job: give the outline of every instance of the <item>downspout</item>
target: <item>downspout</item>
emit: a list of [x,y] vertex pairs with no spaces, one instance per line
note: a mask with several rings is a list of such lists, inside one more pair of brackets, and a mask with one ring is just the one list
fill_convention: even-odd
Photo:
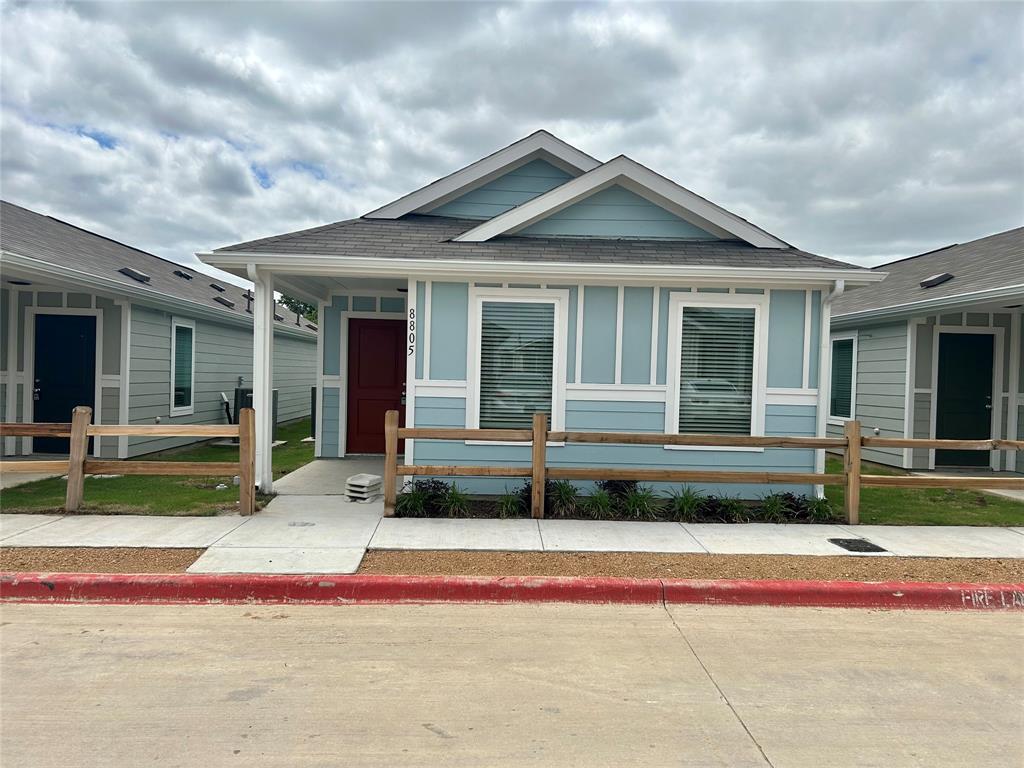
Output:
[[[830,390],[831,360],[830,321],[831,313],[831,306],[834,300],[845,292],[845,279],[839,279],[834,282],[833,288],[822,300],[820,316],[819,347],[819,363],[817,405],[817,437],[825,437],[828,411],[828,401]],[[817,449],[815,459],[815,473],[823,473],[825,468],[825,449]],[[818,498],[824,497],[824,485],[815,485],[814,492]]]

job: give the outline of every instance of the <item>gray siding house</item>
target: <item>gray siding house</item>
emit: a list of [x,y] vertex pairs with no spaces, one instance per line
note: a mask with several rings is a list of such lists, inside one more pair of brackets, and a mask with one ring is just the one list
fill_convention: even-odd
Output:
[[[253,332],[251,291],[55,219],[3,201],[0,205],[0,421],[67,422],[74,405],[92,405],[95,423],[181,423],[214,424],[227,422],[222,392],[233,408],[234,388],[253,386]],[[282,422],[310,415],[311,388],[316,382],[316,326],[283,307],[275,308],[273,385],[278,391],[278,420]],[[109,458],[127,458],[192,442],[191,438],[151,438],[102,437],[93,440],[93,455]],[[61,451],[63,443],[36,438],[4,438],[3,455]]]
[[[841,434],[845,420],[857,417],[867,432],[889,437],[987,439],[1018,439],[1024,432],[1024,227],[879,266],[889,275],[884,282],[869,289],[855,290],[835,299],[831,327],[832,367],[828,419],[829,435]],[[941,469],[945,467],[981,466],[997,470],[1024,471],[1024,453],[911,449],[864,450],[865,459],[907,469]]]
[[[813,436],[825,432],[823,394],[827,391],[829,307],[838,287],[879,282],[885,275],[806,253],[624,155],[602,162],[542,130],[360,217],[199,253],[205,262],[254,281],[256,289],[257,339],[257,477],[262,490],[270,490],[269,436],[260,405],[270,387],[264,377],[277,354],[268,337],[269,298],[276,288],[320,304],[317,455],[325,458],[384,451],[384,411],[399,409],[404,424],[417,427],[528,428],[534,412],[546,412],[552,429]],[[704,468],[811,472],[825,460],[812,450],[551,444],[546,452],[550,465],[691,469]],[[407,439],[403,446],[406,464],[529,464],[529,445]],[[498,492],[507,482],[475,477],[459,483],[476,492]],[[767,486],[707,487],[708,491],[756,498]],[[789,489],[811,494],[810,485]]]

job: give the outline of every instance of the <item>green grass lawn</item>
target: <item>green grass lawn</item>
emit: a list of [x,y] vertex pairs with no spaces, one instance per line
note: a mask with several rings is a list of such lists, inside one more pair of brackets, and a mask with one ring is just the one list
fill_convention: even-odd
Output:
[[[237,510],[239,491],[230,477],[139,476],[135,475],[103,479],[90,477],[85,479],[84,502],[80,511],[87,513],[108,513],[210,516]],[[49,512],[62,510],[67,483],[60,478],[51,478],[3,490],[0,496],[0,508],[4,512]],[[278,439],[288,441],[273,450],[272,459],[275,479],[313,460],[314,444],[301,442],[309,433],[309,418],[278,427]],[[238,461],[238,449],[206,443],[142,457],[141,460],[184,461]],[[228,485],[225,489],[217,490],[218,483]]]
[[[1024,503],[1003,497],[972,490],[929,488],[891,488],[861,487],[860,522],[864,524],[1015,526],[1024,525]],[[842,486],[826,486],[826,496],[839,511],[843,509],[845,490]],[[892,475],[907,474],[899,470],[863,462],[861,471],[865,474]],[[826,463],[826,473],[842,473],[841,459],[829,456]]]

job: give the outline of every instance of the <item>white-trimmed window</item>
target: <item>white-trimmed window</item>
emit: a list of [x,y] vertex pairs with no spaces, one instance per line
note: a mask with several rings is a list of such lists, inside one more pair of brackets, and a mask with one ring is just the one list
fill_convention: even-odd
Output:
[[669,400],[666,412],[666,432],[672,434],[762,435],[764,427],[764,396],[766,385],[766,358],[767,338],[765,297],[755,295],[727,295],[674,294],[670,308],[668,395]]
[[544,412],[550,415],[551,429],[562,429],[565,392],[566,360],[566,307],[569,295],[567,290],[472,288],[470,298],[470,336],[468,369],[472,378],[467,414],[468,427],[473,428],[530,429],[534,412]]
[[195,353],[195,325],[193,321],[173,318],[171,324],[171,416],[190,415],[194,413]]
[[856,354],[857,338],[855,334],[836,335],[831,337],[831,365],[829,407],[829,419],[834,422],[840,422],[854,418],[856,397]]

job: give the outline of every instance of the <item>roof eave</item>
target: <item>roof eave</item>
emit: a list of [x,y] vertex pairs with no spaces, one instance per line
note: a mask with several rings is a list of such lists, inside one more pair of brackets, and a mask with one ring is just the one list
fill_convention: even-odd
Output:
[[923,300],[901,304],[832,315],[832,324],[838,327],[847,327],[878,320],[898,319],[923,314],[940,313],[949,310],[961,310],[968,306],[1006,299],[1020,298],[1024,301],[1024,284],[1015,285]]

